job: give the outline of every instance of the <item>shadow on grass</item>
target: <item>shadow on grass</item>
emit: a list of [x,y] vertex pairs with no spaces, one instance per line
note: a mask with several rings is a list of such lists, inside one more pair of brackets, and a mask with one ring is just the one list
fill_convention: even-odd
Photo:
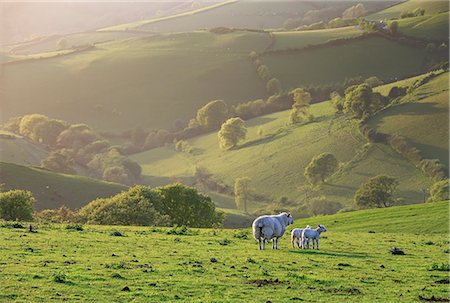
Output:
[[359,258],[371,258],[371,256],[366,253],[358,253],[356,252],[352,253],[333,251],[329,250],[325,251],[319,250],[315,250],[309,249],[311,250],[296,249],[298,250],[290,250],[291,253],[293,253],[301,255],[313,255],[334,256],[338,257]]
[[262,138],[250,141],[243,144],[234,148],[234,150],[236,150],[243,149],[248,147],[255,146],[268,143],[274,141],[287,135],[290,133],[290,130],[282,130],[282,131],[275,133],[269,134],[265,136]]

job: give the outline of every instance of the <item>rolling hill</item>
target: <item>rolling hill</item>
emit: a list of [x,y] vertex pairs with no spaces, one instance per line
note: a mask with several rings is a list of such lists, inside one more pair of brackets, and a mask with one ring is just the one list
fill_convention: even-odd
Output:
[[398,20],[398,31],[402,34],[409,36],[427,40],[436,41],[447,41],[448,45],[449,33],[449,12],[445,12],[437,14],[421,16],[419,17],[406,18]]
[[6,162],[29,166],[40,165],[41,160],[47,157],[48,152],[39,146],[21,137],[5,131],[0,131],[0,162]]
[[35,197],[37,201],[35,208],[37,210],[56,208],[64,205],[72,209],[76,209],[81,207],[93,200],[100,197],[108,197],[116,194],[121,191],[126,189],[125,186],[113,183],[105,182],[85,177],[60,174],[47,171],[39,168],[22,166],[17,164],[0,162],[0,183],[5,183],[5,190],[12,189],[22,189],[31,191]]
[[[417,168],[384,144],[370,143],[359,133],[357,123],[344,116],[336,117],[329,101],[312,105],[311,110],[316,119],[315,122],[299,126],[288,125],[288,111],[271,114],[246,121],[248,131],[246,140],[235,150],[223,151],[219,149],[216,132],[188,140],[193,149],[191,154],[176,152],[172,146],[152,150],[133,156],[133,160],[137,161],[142,167],[147,183],[158,185],[162,181],[180,180],[188,184],[194,184],[193,174],[198,166],[204,168],[212,174],[215,179],[231,186],[237,177],[248,177],[252,179],[251,185],[257,193],[265,196],[274,201],[284,196],[295,202],[306,202],[306,194],[301,187],[307,183],[302,171],[313,157],[323,152],[332,152],[342,164],[340,169],[328,182],[321,186],[321,192],[328,200],[338,202],[345,206],[351,207],[353,196],[358,187],[372,176],[379,174],[386,174],[396,177],[399,181],[398,196],[404,199],[405,203],[421,203],[424,198],[421,189],[426,189],[432,184],[431,180],[423,175]],[[422,133],[427,134],[428,138],[423,140],[424,144],[429,141],[436,143],[427,147],[429,151],[426,156],[440,156],[446,164],[444,154],[449,150],[443,146],[449,141],[441,139],[448,130],[444,116],[448,115],[448,109],[443,104],[439,110],[431,111],[420,120],[424,132],[418,131],[418,136]],[[442,90],[448,90],[444,75],[415,92],[410,103],[384,111],[380,116],[380,121],[387,125],[388,120],[381,117],[392,115],[391,111],[402,111],[404,106],[413,106],[424,90],[431,90],[437,94]],[[405,118],[392,117],[392,128],[413,133],[418,125],[413,122],[416,117],[407,110],[403,114]],[[215,201],[221,208],[234,209],[233,197],[222,196]],[[253,210],[263,207],[265,203],[254,201],[251,207]],[[431,119],[435,119],[434,127],[429,129],[426,125]],[[396,84],[405,85],[414,80],[407,79]],[[384,91],[382,86],[377,89]],[[261,129],[262,136],[258,134]],[[442,87],[435,83],[441,83]]]
[[440,0],[408,0],[392,6],[388,8],[375,13],[365,17],[369,20],[379,20],[395,18],[400,18],[401,12],[410,12],[417,8],[425,9],[425,15],[432,15],[438,13],[445,12],[449,11],[449,2]]

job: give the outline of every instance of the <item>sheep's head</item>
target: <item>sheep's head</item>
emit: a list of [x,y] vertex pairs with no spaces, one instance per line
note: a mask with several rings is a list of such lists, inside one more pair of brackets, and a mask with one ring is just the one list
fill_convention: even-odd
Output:
[[319,223],[318,227],[321,232],[326,232],[327,231],[324,225],[320,224]]
[[292,215],[289,213],[285,213],[286,218],[287,216],[287,221],[288,225],[292,224],[294,223]]

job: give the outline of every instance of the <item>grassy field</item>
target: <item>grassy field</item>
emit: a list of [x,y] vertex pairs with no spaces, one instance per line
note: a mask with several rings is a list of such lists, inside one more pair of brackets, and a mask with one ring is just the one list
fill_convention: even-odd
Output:
[[64,205],[72,209],[80,208],[98,197],[109,197],[127,188],[122,185],[101,181],[85,177],[59,174],[37,168],[18,165],[11,163],[0,162],[0,183],[5,183],[5,190],[12,189],[23,189],[31,191],[37,200],[35,207],[38,210],[53,208],[57,208]]
[[[387,146],[380,144],[368,144],[365,138],[360,135],[356,123],[345,116],[335,118],[333,108],[329,102],[323,102],[311,106],[312,112],[316,118],[315,122],[298,126],[288,125],[288,111],[276,113],[246,121],[248,131],[246,140],[239,145],[237,149],[229,151],[219,150],[217,134],[213,133],[189,140],[194,152],[190,154],[176,152],[173,147],[158,148],[131,157],[140,164],[149,184],[159,185],[159,182],[181,181],[192,185],[195,167],[203,167],[213,174],[214,178],[232,186],[236,177],[252,177],[251,187],[257,192],[275,200],[285,196],[294,201],[299,202],[305,199],[304,193],[298,189],[307,182],[303,174],[304,168],[314,156],[324,152],[332,152],[342,164],[340,171],[326,184],[322,186],[322,193],[330,200],[349,206],[358,187],[371,176],[379,174],[387,174],[396,177],[400,182],[398,196],[404,198],[407,203],[416,203],[424,201],[420,189],[429,187],[432,183],[421,172]],[[234,208],[232,197],[221,197],[215,201],[221,208]],[[262,207],[261,202],[253,202],[250,208],[255,209]],[[262,129],[262,137],[257,133]]]
[[[325,302],[416,302],[433,297],[444,301],[448,299],[448,271],[438,271],[448,264],[448,202],[365,211],[298,221],[295,226],[332,222],[320,241],[321,251],[291,249],[288,232],[280,241],[279,250],[258,251],[249,229],[239,231],[211,229],[189,230],[182,235],[170,234],[168,228],[105,226],[85,226],[83,231],[68,230],[64,225],[37,225],[37,233],[28,233],[21,229],[0,228],[2,258],[0,265],[2,290],[0,297],[1,302],[61,302],[65,301],[130,302],[286,302],[294,301]],[[388,251],[393,247],[400,247],[406,255],[393,255]],[[117,229],[124,237],[114,237],[109,234]],[[377,219],[377,226],[360,222]]]
[[442,12],[446,12],[449,11],[449,2],[444,0],[410,0],[398,4],[368,16],[366,18],[370,20],[379,20],[395,18],[400,18],[400,14],[403,12],[408,12],[412,11],[417,8],[425,9],[425,15],[430,15]]
[[96,128],[109,131],[122,130],[140,125],[149,128],[171,128],[175,119],[187,120],[195,115],[196,110],[211,100],[222,99],[229,103],[233,103],[266,97],[265,89],[248,57],[250,50],[263,50],[270,42],[268,34],[244,32],[236,32],[225,35],[218,35],[207,32],[194,32],[185,34],[163,35],[101,44],[93,50],[70,55],[5,66],[2,83],[2,118],[31,113],[42,113],[55,118],[60,118],[73,123],[83,122]]
[[381,132],[391,134],[398,134],[405,137],[411,144],[419,149],[426,158],[435,159],[439,159],[447,168],[449,164],[448,144],[449,132],[448,126],[449,124],[449,77],[447,72],[432,80],[415,91],[413,96],[405,96],[406,103],[391,107],[370,120],[369,124],[374,128]]
[[403,34],[413,37],[430,40],[444,41],[448,41],[449,37],[449,11],[429,16],[428,15],[424,16],[409,18],[402,19],[398,20],[398,31]]
[[275,38],[275,42],[271,49],[272,50],[294,48],[299,48],[311,45],[319,44],[324,43],[330,40],[359,36],[363,33],[361,30],[357,30],[354,26],[320,30],[298,31],[272,32]]
[[376,76],[384,81],[420,72],[423,68],[423,64],[428,55],[424,49],[413,48],[377,37],[371,38],[352,42],[344,45],[328,48],[315,49],[307,51],[275,54],[269,54],[263,57],[263,61],[269,68],[274,76],[280,80],[284,89],[288,89],[315,84],[321,84],[341,82],[346,78],[360,76],[365,77]]

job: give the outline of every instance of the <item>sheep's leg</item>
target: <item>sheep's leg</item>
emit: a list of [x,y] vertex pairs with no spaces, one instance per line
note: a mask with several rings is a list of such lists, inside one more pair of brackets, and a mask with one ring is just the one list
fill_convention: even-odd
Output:
[[262,249],[262,245],[260,237],[258,240],[258,247],[260,251]]
[[292,248],[295,248],[295,243],[294,245],[296,238],[292,238],[291,240]]
[[316,239],[316,249],[319,250],[319,239]]
[[310,249],[310,238],[307,238],[307,249]]
[[300,240],[298,237],[297,242],[297,246],[300,250],[301,247]]
[[278,237],[275,239],[276,243],[276,249],[278,249]]
[[267,249],[266,248],[266,240],[264,237],[263,242],[263,250]]

